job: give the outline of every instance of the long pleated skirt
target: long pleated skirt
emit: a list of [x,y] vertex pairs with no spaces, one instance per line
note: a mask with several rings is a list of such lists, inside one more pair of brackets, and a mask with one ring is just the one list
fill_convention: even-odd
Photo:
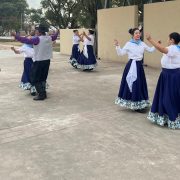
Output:
[[127,83],[126,78],[127,76],[132,63],[132,60],[129,60],[125,68],[122,78],[121,82],[118,96],[115,101],[115,104],[119,105],[122,107],[124,107],[133,110],[141,110],[150,107],[151,103],[149,101],[148,92],[145,74],[143,66],[142,61],[136,61],[137,71],[137,80],[133,83],[132,88],[132,92],[131,92]]
[[80,53],[79,44],[74,44],[72,48],[72,52],[69,62],[73,67],[77,68],[77,61],[80,55]]
[[25,90],[30,90],[31,88],[31,73],[33,61],[32,58],[25,58],[24,63],[24,68],[23,73],[21,79],[20,87]]
[[179,129],[180,127],[180,69],[162,69],[162,71],[159,78],[156,89],[152,105],[151,110],[149,113],[148,118],[150,121],[161,126],[167,126],[172,129]]
[[96,57],[95,57],[94,53],[93,46],[89,45],[87,45],[87,53],[88,57],[85,56],[84,51],[84,49],[82,52],[79,57],[77,61],[77,67],[80,69],[85,70],[89,70],[94,69],[97,65]]

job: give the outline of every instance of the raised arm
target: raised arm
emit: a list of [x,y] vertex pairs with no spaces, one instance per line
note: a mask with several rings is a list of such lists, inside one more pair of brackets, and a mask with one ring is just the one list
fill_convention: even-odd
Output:
[[39,37],[34,37],[30,39],[26,37],[21,37],[19,34],[13,33],[10,34],[15,37],[16,40],[22,43],[36,45],[38,45],[40,40],[39,41]]
[[51,36],[52,40],[53,41],[57,40],[57,38],[59,34],[59,30],[57,30],[57,32],[53,35]]
[[89,41],[93,40],[84,32],[83,31],[83,36],[89,40]]
[[84,34],[80,34],[79,36],[81,41],[84,42],[83,35]]
[[164,47],[158,42],[157,42],[154,40],[152,38],[150,34],[146,34],[146,38],[156,49],[162,53],[167,54],[168,52],[168,48]]
[[79,39],[79,43],[80,41],[83,42],[83,39],[82,34],[78,34]]
[[35,37],[30,39],[25,37],[22,37],[17,35],[16,34],[15,39],[21,42],[22,43],[36,45],[38,45],[40,41],[39,37]]
[[16,49],[13,47],[11,47],[11,50],[13,50],[15,54],[20,54],[20,51]]
[[116,49],[118,56],[122,56],[126,54],[127,54],[126,44],[124,48],[121,48],[118,41],[116,40],[114,40],[114,43],[116,47]]

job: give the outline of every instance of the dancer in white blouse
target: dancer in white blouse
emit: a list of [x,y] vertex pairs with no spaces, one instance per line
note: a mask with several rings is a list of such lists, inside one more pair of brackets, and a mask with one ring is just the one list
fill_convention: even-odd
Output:
[[73,36],[73,42],[72,53],[69,61],[72,66],[76,68],[77,68],[77,59],[79,58],[80,54],[80,50],[79,45],[80,41],[82,41],[81,37],[78,30],[73,30],[74,35]]
[[84,31],[83,34],[83,41],[84,47],[82,52],[77,61],[77,67],[83,70],[88,70],[90,71],[94,69],[97,65],[96,56],[95,58],[94,50],[93,48],[95,39],[94,34],[95,32],[92,30],[88,30],[88,34],[87,35]]
[[159,43],[153,40],[151,36],[148,33],[146,36],[148,41],[153,45],[161,52],[163,53],[163,56],[161,60],[162,67],[162,71],[159,78],[155,93],[153,102],[150,113],[149,112],[148,119],[151,121],[161,126],[163,126],[167,125],[168,127],[173,129],[180,128],[180,45],[179,47],[180,39],[180,34],[176,32],[169,34],[169,36],[168,47],[164,47]]
[[148,47],[145,43],[140,40],[141,34],[140,30],[137,28],[133,28],[135,29],[130,29],[129,32],[132,36],[131,40],[127,42],[123,48],[120,47],[119,43],[116,39],[115,44],[118,56],[122,56],[128,53],[128,58],[129,60],[125,68],[122,79],[118,96],[116,100],[115,99],[115,104],[134,110],[141,110],[146,108],[150,106],[150,102],[149,102],[147,86],[146,79],[143,67],[142,61],[144,53],[145,50],[149,52],[152,52],[156,49],[153,47]]

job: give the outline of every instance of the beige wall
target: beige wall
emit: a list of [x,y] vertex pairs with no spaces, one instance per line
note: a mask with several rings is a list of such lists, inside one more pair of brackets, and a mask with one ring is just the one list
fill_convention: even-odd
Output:
[[[61,54],[70,55],[71,55],[72,47],[72,41],[73,33],[73,29],[61,29],[60,32],[60,50]],[[81,34],[84,30],[85,29],[78,29]],[[82,47],[82,42],[81,44],[81,49]],[[86,30],[85,30],[86,32],[88,31]]]
[[138,22],[138,13],[137,6],[130,6],[128,7],[124,7],[116,8],[101,10],[98,11],[98,56],[102,59],[104,59],[112,61],[112,60],[125,61],[127,62],[127,57],[118,57],[114,46],[114,39],[118,39],[122,47],[130,38],[130,36],[128,32],[129,29],[137,26]]
[[[171,32],[176,32],[174,31],[180,32],[180,1],[172,1],[170,2],[156,3],[145,5],[144,13],[144,33],[149,32],[152,36],[153,38],[157,40],[161,40],[163,45],[167,46],[167,42],[168,36]],[[160,60],[162,56],[162,54],[158,52],[152,54],[146,53],[145,54],[145,63],[153,67],[161,67]]]
[[[130,38],[128,31],[128,29],[132,27],[137,27],[138,23],[138,10],[136,6],[130,6],[128,7],[124,7],[107,9],[98,11],[98,57],[111,61],[116,61],[127,62],[127,56],[123,57],[118,57],[116,53],[113,41],[115,38],[118,39],[122,47]],[[154,3],[145,5],[144,14],[144,32],[148,32],[151,33],[152,37],[163,42],[163,45],[167,46],[167,40],[170,33],[175,31],[180,32],[180,24],[179,20],[180,16],[180,0],[175,1],[158,3]],[[61,47],[61,53],[71,55],[73,30],[71,29],[61,29],[61,37],[60,41]],[[154,54],[145,53],[145,58],[144,60],[147,65],[154,67],[161,67],[160,61],[162,54],[156,51]],[[83,28],[78,31],[83,32]]]

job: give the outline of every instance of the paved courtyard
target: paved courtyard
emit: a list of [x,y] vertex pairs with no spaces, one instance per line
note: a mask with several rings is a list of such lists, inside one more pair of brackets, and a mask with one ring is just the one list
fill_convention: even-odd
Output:
[[[15,55],[5,47],[0,50],[0,155],[0,180],[176,180],[180,178],[180,131],[176,130],[171,130],[154,125],[146,119],[148,113],[137,113],[118,107],[114,104],[114,100],[117,95],[124,65],[118,62],[99,61],[99,66],[94,72],[84,72],[75,70],[67,63],[68,57],[55,53],[51,65],[48,81],[50,86],[48,90],[48,99],[43,102],[34,102],[28,91],[23,91],[17,87],[21,78],[23,63],[23,59],[21,55]],[[159,73],[159,69],[145,68],[147,77],[150,99],[152,100]]]

